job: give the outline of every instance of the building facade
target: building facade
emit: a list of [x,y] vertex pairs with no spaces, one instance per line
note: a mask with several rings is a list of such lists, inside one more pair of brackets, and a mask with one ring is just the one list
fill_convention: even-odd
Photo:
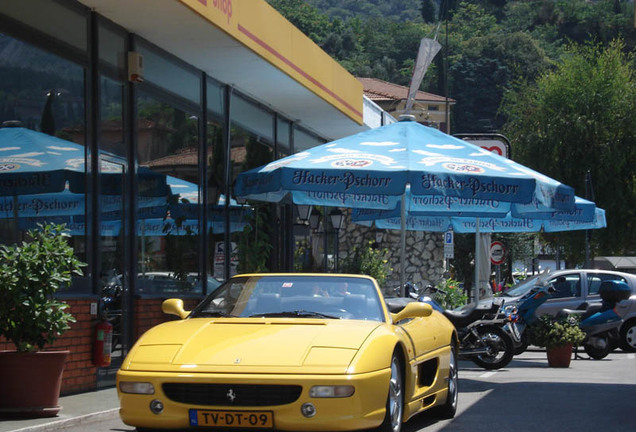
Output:
[[[0,243],[9,244],[26,239],[26,231],[46,222],[66,223],[75,253],[86,265],[83,276],[59,293],[70,305],[77,322],[52,348],[70,350],[62,392],[68,394],[113,385],[114,375],[126,351],[142,332],[166,318],[160,312],[162,299],[178,295],[190,305],[237,271],[247,271],[260,254],[258,239],[267,238],[271,252],[266,264],[271,271],[293,269],[295,208],[288,205],[245,206],[233,200],[232,185],[238,173],[310,147],[384,124],[385,112],[362,95],[364,86],[262,0],[3,0],[0,7],[0,124],[28,137],[18,142],[0,141]],[[115,326],[113,358],[110,367],[95,367],[91,360],[94,327],[105,315]],[[58,166],[52,156],[68,157]],[[0,341],[0,349],[12,349],[7,342]],[[49,142],[50,136],[63,141]]]

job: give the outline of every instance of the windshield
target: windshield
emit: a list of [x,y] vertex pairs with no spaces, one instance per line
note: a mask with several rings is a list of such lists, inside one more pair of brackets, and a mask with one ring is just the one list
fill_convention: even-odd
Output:
[[541,281],[539,279],[541,275],[535,275],[525,280],[520,282],[512,287],[502,294],[505,296],[512,297],[517,297],[522,296],[532,289],[535,285],[541,285]]
[[378,293],[372,281],[365,278],[334,276],[259,275],[247,277],[234,277],[220,286],[212,293],[192,312],[191,317],[289,317],[368,320],[383,321],[383,313]]

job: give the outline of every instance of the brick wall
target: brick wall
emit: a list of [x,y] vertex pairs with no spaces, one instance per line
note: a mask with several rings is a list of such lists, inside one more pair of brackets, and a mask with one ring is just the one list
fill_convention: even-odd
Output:
[[[94,327],[97,321],[95,317],[90,315],[90,304],[97,300],[88,298],[86,299],[64,299],[69,305],[68,311],[76,318],[77,322],[71,324],[71,328],[67,331],[51,346],[45,349],[58,350],[70,350],[65,367],[62,385],[61,394],[65,395],[95,390],[97,383],[97,369],[92,363],[92,356],[94,332]],[[134,330],[133,339],[137,340],[145,331],[158,324],[174,318],[161,312],[161,304],[164,299],[135,299],[133,320]],[[14,345],[0,337],[0,350],[15,350]],[[184,302],[187,309],[191,309],[198,303],[199,299],[189,299]]]

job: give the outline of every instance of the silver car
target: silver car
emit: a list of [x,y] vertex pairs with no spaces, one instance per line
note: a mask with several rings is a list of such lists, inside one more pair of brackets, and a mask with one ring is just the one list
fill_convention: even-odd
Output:
[[627,273],[606,270],[586,269],[570,269],[553,271],[539,274],[522,281],[502,294],[506,304],[514,303],[536,285],[552,284],[557,291],[551,297],[535,311],[537,316],[548,314],[554,316],[562,309],[575,309],[585,302],[589,304],[597,304],[601,302],[599,291],[602,282],[608,280],[618,280],[626,282],[630,287],[633,294],[629,301],[631,304],[623,317],[624,321],[620,329],[620,348],[626,351],[636,352],[636,296],[636,275]]

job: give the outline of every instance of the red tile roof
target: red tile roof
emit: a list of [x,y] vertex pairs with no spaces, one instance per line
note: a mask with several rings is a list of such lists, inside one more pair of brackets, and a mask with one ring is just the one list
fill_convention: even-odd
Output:
[[[357,79],[363,84],[364,94],[373,101],[386,101],[405,100],[408,95],[408,87],[402,86],[374,78],[362,78],[358,77]],[[445,97],[421,91],[418,91],[414,100],[420,101],[439,102],[445,102]],[[455,103],[454,99],[449,99],[449,102]]]

